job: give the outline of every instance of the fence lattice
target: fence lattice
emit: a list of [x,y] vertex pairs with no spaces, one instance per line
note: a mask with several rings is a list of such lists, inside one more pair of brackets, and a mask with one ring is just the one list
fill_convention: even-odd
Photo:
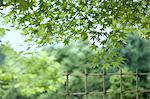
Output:
[[[119,94],[118,99],[126,99],[124,94],[128,93],[132,93],[135,94],[135,98],[133,99],[140,99],[140,95],[144,93],[146,94],[150,94],[150,80],[148,81],[147,85],[149,85],[149,87],[147,88],[142,88],[142,90],[139,86],[140,79],[139,81],[140,76],[148,76],[150,73],[150,72],[144,73],[138,72],[137,68],[135,72],[131,72],[130,74],[130,72],[126,73],[122,72],[122,69],[119,69],[119,72],[106,72],[106,71],[104,68],[102,72],[98,73],[88,73],[86,69],[85,68],[85,72],[83,73],[68,73],[68,71],[65,75],[66,79],[65,88],[66,86],[65,90],[66,88],[66,93],[65,95],[66,99],[73,99],[69,97],[74,96],[78,96],[76,95],[80,96],[81,95],[85,97],[82,99],[93,99],[88,97],[91,95],[95,95],[98,94],[102,97],[97,98],[100,99],[108,99],[107,95],[108,97],[109,93],[111,95],[113,93]],[[84,91],[82,92],[70,92],[69,83],[70,78],[74,76],[83,77],[84,77]],[[102,91],[89,91],[87,87],[88,87],[88,78],[90,77],[94,77],[96,76],[100,76],[103,82],[102,85]],[[106,77],[111,76],[113,75],[119,75],[117,76],[120,81],[119,80],[120,85],[119,83],[119,88],[120,90],[116,92],[115,91],[117,90],[114,90],[114,92],[111,92],[107,90],[106,85]],[[124,76],[134,76],[135,78],[135,83],[134,81],[135,88],[133,89],[127,90],[123,90],[123,82]],[[110,99],[114,99],[115,98],[108,98]],[[147,98],[150,99],[150,97]]]

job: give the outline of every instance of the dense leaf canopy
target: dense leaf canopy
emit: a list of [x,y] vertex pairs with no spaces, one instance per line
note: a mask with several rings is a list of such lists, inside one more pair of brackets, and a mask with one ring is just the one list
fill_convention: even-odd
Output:
[[[126,34],[132,32],[138,33],[143,37],[149,39],[150,37],[150,4],[149,0],[4,0],[1,6],[2,10],[1,12],[5,22],[11,23],[15,27],[22,30],[22,34],[26,36],[28,42],[33,41],[40,45],[49,44],[59,42],[63,42],[64,44],[68,44],[70,40],[77,40],[82,38],[84,40],[88,39],[92,42],[91,44],[93,49],[97,49],[98,47],[102,47],[98,56],[100,56],[104,59],[107,60],[107,64],[103,64],[107,67],[110,65],[121,65],[117,62],[122,62],[124,59],[120,57],[114,60],[111,60],[119,55],[115,52],[116,48],[122,47],[127,42]],[[111,61],[118,61],[114,63]],[[5,11],[6,8],[9,11]],[[94,61],[97,62],[96,58]]]
[[[18,28],[23,29],[23,34],[29,36],[28,40],[34,40],[38,43],[41,44],[63,41],[66,45],[70,39],[77,39],[81,38],[85,39],[89,38],[93,40],[93,42],[99,42],[100,44],[104,44],[108,41],[111,41],[116,47],[119,43],[117,42],[124,42],[125,38],[125,34],[127,30],[138,30],[140,34],[144,37],[149,39],[150,33],[149,29],[150,27],[150,2],[147,0],[4,0],[2,7],[4,9],[9,7],[10,12],[9,10],[8,14],[5,14],[5,21],[13,23],[14,26]],[[108,37],[106,41],[101,40],[101,36]]]

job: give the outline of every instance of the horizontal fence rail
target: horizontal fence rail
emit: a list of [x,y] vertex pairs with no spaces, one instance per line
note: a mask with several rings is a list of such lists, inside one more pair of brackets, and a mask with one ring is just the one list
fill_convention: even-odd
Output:
[[[81,95],[85,97],[81,98],[78,99],[92,99],[94,98],[90,98],[87,96],[94,95],[101,95],[96,99],[114,99],[116,98],[109,98],[107,97],[113,93],[118,94],[119,94],[118,98],[117,99],[127,99],[124,94],[131,93],[135,94],[134,98],[129,98],[132,99],[142,99],[140,98],[141,94],[145,93],[150,95],[150,80],[147,82],[147,86],[148,84],[149,86],[148,88],[140,88],[139,86],[140,80],[140,76],[145,76],[147,77],[150,73],[150,71],[146,73],[144,73],[138,72],[137,68],[135,72],[123,72],[120,68],[118,72],[107,72],[104,68],[102,72],[98,73],[88,73],[86,69],[85,69],[84,73],[70,73],[66,72],[65,75],[66,80],[65,85],[66,94],[65,95],[66,99],[74,99],[69,97],[74,96],[81,96]],[[70,83],[69,81],[71,77],[75,77],[73,76],[82,77],[84,80],[84,91],[80,92],[70,92],[69,83]],[[100,91],[89,91],[88,88],[88,78],[91,77],[97,77],[95,76],[99,76],[103,83],[101,84],[102,88],[102,90]],[[107,90],[108,88],[107,89],[108,85],[106,88],[106,82],[109,82],[107,81],[106,81],[106,77],[107,79],[108,77],[115,75],[119,78],[117,78],[119,81],[119,85],[117,89],[119,89],[119,91],[117,90],[112,91],[114,92]],[[134,89],[126,90],[123,89],[123,81],[125,84],[124,78],[126,77],[128,80],[128,76],[134,76],[134,80],[133,84],[135,87]],[[145,99],[150,99],[150,97],[149,97]],[[76,97],[75,99],[77,99]]]

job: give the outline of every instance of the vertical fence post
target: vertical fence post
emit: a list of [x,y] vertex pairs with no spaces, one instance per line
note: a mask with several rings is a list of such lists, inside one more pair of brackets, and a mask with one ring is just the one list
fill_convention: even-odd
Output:
[[86,99],[88,99],[88,95],[87,84],[87,75],[88,77],[87,69],[85,69],[85,93]]
[[123,99],[123,95],[122,84],[122,77],[123,73],[122,75],[122,69],[120,69],[120,99]]
[[103,99],[105,99],[106,94],[105,85],[105,78],[106,72],[104,68],[103,69]]
[[138,69],[136,69],[136,99],[139,99],[138,94]]
[[68,86],[69,82],[69,73],[67,71],[66,76],[66,99],[69,99],[69,90]]

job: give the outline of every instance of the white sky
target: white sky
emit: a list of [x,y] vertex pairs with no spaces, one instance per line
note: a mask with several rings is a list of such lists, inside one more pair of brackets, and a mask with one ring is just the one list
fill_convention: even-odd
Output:
[[[11,47],[18,52],[23,51],[27,51],[27,49],[28,49],[28,47],[29,43],[25,42],[24,43],[25,37],[21,35],[20,34],[21,31],[13,29],[13,28],[8,25],[6,25],[2,24],[2,20],[0,18],[0,27],[2,28],[3,27],[11,30],[9,31],[7,31],[5,36],[1,38],[2,43],[7,43],[7,41],[10,46]],[[36,46],[33,45],[30,49],[31,50],[28,50],[29,51],[35,51],[36,50]]]

